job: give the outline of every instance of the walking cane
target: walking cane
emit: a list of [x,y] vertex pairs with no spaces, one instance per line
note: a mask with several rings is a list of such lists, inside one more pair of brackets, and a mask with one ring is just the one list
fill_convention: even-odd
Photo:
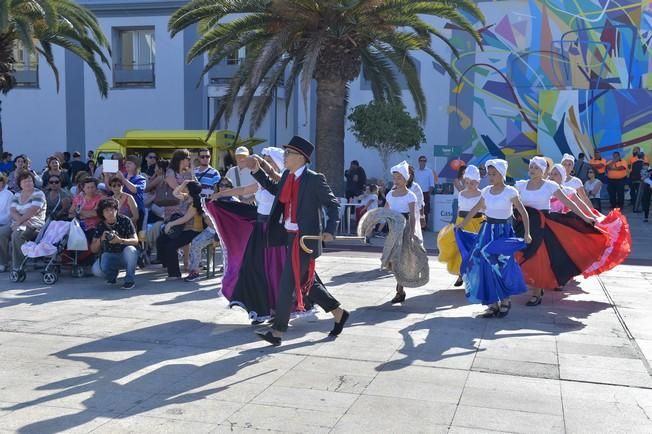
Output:
[[[322,235],[305,235],[300,238],[299,244],[301,248],[304,252],[308,254],[312,254],[313,250],[307,247],[304,242],[306,240],[317,240],[322,241]],[[334,241],[340,240],[357,241],[365,242],[365,237],[351,236],[334,236]]]

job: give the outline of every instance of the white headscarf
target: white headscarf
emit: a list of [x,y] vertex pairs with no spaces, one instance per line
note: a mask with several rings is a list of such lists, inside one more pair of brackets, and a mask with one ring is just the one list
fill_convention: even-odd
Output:
[[409,165],[405,160],[400,163],[392,167],[390,171],[392,173],[396,172],[402,175],[406,181],[409,179]]
[[506,175],[508,167],[508,162],[502,159],[491,159],[486,162],[485,165],[487,168],[492,167],[502,175],[504,181],[505,178],[506,180]]
[[534,156],[530,161],[531,165],[533,163],[543,171],[544,175],[547,169],[547,163],[544,157]]
[[281,173],[285,170],[284,163],[284,151],[282,148],[274,147],[267,147],[262,150],[261,154],[264,156],[269,156],[274,162],[278,168]]
[[566,153],[562,155],[561,163],[562,163],[567,160],[570,160],[574,165],[575,161],[575,157],[573,155]]
[[479,169],[474,165],[468,165],[466,169],[464,174],[464,178],[467,178],[473,181],[477,181],[479,182],[481,178],[480,176]]
[[566,179],[567,175],[566,169],[565,169],[563,165],[559,164],[554,164],[553,169],[557,169],[559,172],[561,176],[562,180],[562,182]]

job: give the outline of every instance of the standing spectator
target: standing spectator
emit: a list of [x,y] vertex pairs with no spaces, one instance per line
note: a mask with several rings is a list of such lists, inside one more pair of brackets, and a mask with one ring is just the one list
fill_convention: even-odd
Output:
[[52,174],[49,178],[47,186],[44,186],[44,191],[46,195],[46,201],[47,205],[46,218],[53,220],[57,220],[64,219],[68,216],[72,201],[72,195],[67,190],[62,189],[60,176]]
[[588,171],[591,166],[585,161],[585,157],[586,157],[584,153],[579,153],[576,161],[575,161],[573,170],[576,177],[578,177],[584,184],[588,179]]
[[2,157],[0,161],[0,172],[1,172],[8,175],[10,173],[15,169],[15,167],[12,161],[12,159],[13,155],[9,152],[3,152]]
[[[130,219],[134,225],[134,227],[138,227],[139,215],[139,209],[133,197],[123,191],[123,184],[121,180],[117,175],[109,179],[107,184],[111,193],[113,198],[117,200],[119,214]],[[101,217],[98,212],[98,216]]]
[[95,159],[94,156],[94,152],[93,150],[89,150],[87,153],[87,157],[88,161],[93,161]]
[[418,160],[419,164],[419,168],[415,170],[415,182],[419,184],[423,191],[424,195],[424,212],[426,223],[428,222],[431,209],[431,197],[435,192],[435,185],[439,182],[438,177],[434,170],[427,166],[427,159],[425,155],[421,155]]
[[[122,183],[125,192],[132,196],[137,207],[138,213],[133,216],[135,226],[139,232],[141,228],[144,217],[144,193],[147,181],[146,178],[139,173],[140,167],[140,161],[138,157],[134,155],[129,155],[125,161],[125,167],[126,175],[119,171],[113,175]],[[105,184],[109,185],[107,173],[105,174]]]
[[642,180],[641,176],[644,164],[650,164],[646,161],[646,157],[643,152],[640,151],[635,155],[636,159],[630,159],[631,163],[629,167],[630,171],[629,176],[630,194],[630,198],[633,208],[633,212],[638,212],[637,206],[637,202],[639,190]]
[[70,180],[75,179],[75,177],[78,172],[87,170],[87,164],[81,161],[81,154],[76,150],[72,155],[73,159],[70,163],[70,170],[69,168]]
[[211,157],[210,151],[204,148],[199,150],[199,165],[195,169],[193,174],[202,187],[202,196],[207,197],[211,196],[214,190],[214,186],[219,183],[221,177],[218,171],[210,165]]
[[159,158],[155,152],[151,151],[147,153],[145,160],[145,165],[144,172],[146,176],[150,177],[154,176]]
[[[11,233],[11,227],[10,204],[13,198],[13,194],[7,187],[7,176],[2,172],[0,172],[0,234],[8,232]],[[0,272],[5,272],[8,267],[8,243],[0,244]]]
[[593,208],[600,212],[602,211],[601,204],[601,195],[602,183],[596,176],[596,170],[592,168],[587,171],[588,179],[584,184],[585,191],[593,206]]
[[635,146],[632,150],[632,153],[628,159],[627,162],[629,169],[631,170],[633,165],[635,162],[640,160],[649,164],[649,159],[641,150],[639,146]]
[[596,176],[603,184],[607,182],[606,174],[607,162],[602,156],[600,152],[596,150],[593,158],[588,162],[591,166],[596,172]]
[[346,195],[347,201],[355,197],[360,195],[364,190],[364,186],[366,185],[367,181],[366,173],[357,160],[352,160],[349,169],[345,171],[346,185]]
[[90,240],[100,219],[97,213],[97,208],[100,201],[104,197],[97,189],[97,180],[89,177],[82,180],[83,186],[81,192],[74,197],[71,208],[69,212],[69,218],[77,218],[85,232],[88,240]]
[[71,156],[70,152],[66,151],[62,153],[63,157],[63,161],[61,162],[61,166],[63,170],[70,172],[71,168],[70,164],[71,160]]
[[627,179],[627,165],[625,161],[621,160],[620,153],[615,151],[613,154],[612,160],[607,163],[607,171],[608,183],[607,188],[609,195],[610,204],[612,209],[616,208],[623,209],[624,207],[624,189]]
[[481,190],[486,187],[490,185],[489,177],[487,175],[486,165],[482,164],[477,167],[479,168],[478,169],[480,174],[480,180],[478,188]]
[[48,180],[51,175],[55,175],[59,176],[63,188],[70,188],[70,183],[67,171],[61,168],[59,159],[54,156],[47,158],[47,169],[43,172],[42,177],[44,185],[48,185]]
[[33,174],[22,170],[17,176],[17,180],[20,191],[14,194],[10,204],[10,214],[12,222],[8,230],[3,225],[0,237],[0,264],[5,265],[8,260],[7,255],[10,241],[12,249],[12,267],[17,270],[25,259],[20,247],[26,242],[35,240],[44,225],[47,205],[45,196],[43,192],[35,188]]
[[[225,176],[231,180],[235,188],[246,186],[256,183],[256,181],[253,177],[250,170],[245,164],[250,153],[249,149],[243,146],[241,146],[236,149],[235,156],[237,164],[229,169]],[[255,194],[247,194],[239,197],[240,201],[251,204],[255,199]]]
[[97,212],[101,220],[94,233],[90,249],[94,253],[102,252],[99,259],[93,266],[93,274],[100,278],[105,277],[108,284],[115,284],[120,268],[126,268],[126,275],[121,289],[132,289],[135,285],[135,276],[138,257],[138,240],[134,226],[130,219],[118,213],[118,202],[112,198],[105,198],[99,202]]
[[93,172],[89,172],[90,176],[96,179],[102,179],[103,175],[103,165],[104,157],[102,156],[98,156],[96,166]]
[[[89,160],[86,165],[85,173],[86,172],[90,175],[88,176],[94,177],[94,174],[97,168],[97,165],[95,161],[93,160]],[[74,177],[73,180],[77,178],[75,177]]]
[[[186,208],[185,214],[181,217],[166,223],[162,232],[157,239],[157,246],[158,258],[167,270],[169,280],[174,280],[181,277],[181,273],[179,267],[179,258],[177,252],[178,249],[189,244],[199,233],[203,231],[203,210],[201,200],[201,186],[198,182],[185,180],[181,185],[177,191],[188,194],[188,204]],[[174,227],[178,227],[181,229],[175,229],[173,234]]]
[[642,191],[642,206],[644,214],[644,218],[643,222],[646,223],[649,221],[649,217],[650,205],[652,194],[652,169],[651,171],[649,163],[645,163],[644,168],[642,174],[643,180],[641,185]]

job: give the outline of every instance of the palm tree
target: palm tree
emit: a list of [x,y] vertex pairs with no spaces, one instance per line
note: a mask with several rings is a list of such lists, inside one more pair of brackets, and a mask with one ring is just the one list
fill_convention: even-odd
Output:
[[[109,42],[103,33],[95,16],[87,9],[70,0],[0,0],[0,92],[6,94],[15,84],[13,51],[19,41],[29,52],[38,53],[43,57],[54,73],[58,92],[59,88],[59,74],[53,54],[53,46],[59,46],[78,55],[93,71],[101,95],[106,98],[108,91],[108,82],[101,64],[111,67],[105,51],[110,55]],[[0,122],[0,153],[2,149],[1,124]]]
[[[483,15],[472,0],[419,1],[415,0],[192,0],[173,14],[169,22],[169,30],[173,36],[189,26],[197,24],[201,36],[187,54],[188,63],[197,57],[208,56],[203,75],[235,51],[245,48],[246,55],[220,103],[211,130],[223,116],[228,120],[236,111],[239,118],[239,131],[251,107],[251,129],[256,130],[261,124],[273,100],[275,88],[285,86],[287,110],[294,87],[299,83],[305,101],[312,81],[316,81],[317,108],[316,151],[317,166],[330,181],[342,179],[343,170],[344,134],[348,84],[362,74],[371,83],[374,99],[398,101],[402,98],[398,75],[404,76],[421,122],[426,118],[426,103],[413,53],[419,51],[426,53],[454,79],[455,73],[445,59],[432,49],[432,38],[441,39],[456,56],[457,50],[440,30],[423,20],[424,16],[443,18],[471,35],[480,44],[480,36],[461,12],[465,12],[484,22]],[[228,15],[235,15],[229,23],[221,20]],[[339,191],[341,186],[337,183],[333,186]]]

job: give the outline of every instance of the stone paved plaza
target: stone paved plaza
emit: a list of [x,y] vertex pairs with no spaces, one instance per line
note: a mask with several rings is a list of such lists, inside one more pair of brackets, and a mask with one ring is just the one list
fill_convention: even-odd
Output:
[[66,275],[53,287],[44,287],[37,272],[29,273],[26,283],[10,284],[4,274],[0,294],[0,432],[49,433],[68,431],[85,433],[248,432],[258,430],[292,432],[569,432],[652,432],[652,379],[648,368],[652,358],[652,329],[648,315],[652,307],[652,268],[626,264],[598,278],[578,281],[562,292],[547,293],[541,307],[525,308],[526,296],[515,299],[512,311],[506,319],[477,319],[472,316],[483,308],[467,304],[462,290],[451,287],[454,280],[432,256],[430,285],[409,291],[407,301],[399,306],[388,305],[395,286],[391,276],[378,271],[378,254],[367,252],[333,252],[319,259],[317,268],[327,285],[352,313],[349,324],[337,340],[325,339],[333,321],[325,314],[294,320],[282,346],[275,349],[256,339],[243,311],[227,309],[225,300],[218,297],[219,278],[195,283],[165,282],[159,267],[139,274],[136,289],[122,292],[93,279],[74,279]]

